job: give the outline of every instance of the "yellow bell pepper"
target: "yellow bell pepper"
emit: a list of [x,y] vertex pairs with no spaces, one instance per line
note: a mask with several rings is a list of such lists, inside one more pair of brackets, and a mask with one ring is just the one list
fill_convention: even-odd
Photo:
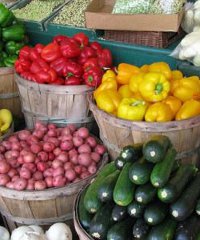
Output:
[[8,130],[11,125],[13,120],[12,113],[11,114],[10,110],[6,109],[1,109],[0,112],[0,121],[1,123],[0,132],[4,133]]
[[114,78],[115,80],[116,76],[116,75],[114,71],[109,69],[110,70],[107,70],[104,74],[102,78],[102,82],[106,81],[107,79]]
[[199,77],[195,76],[191,76],[193,77],[184,78],[173,81],[171,85],[171,91],[174,96],[178,98],[182,101],[184,102],[188,100],[193,99],[200,100],[200,82]]
[[164,100],[162,101],[167,104],[171,109],[173,113],[174,118],[177,112],[178,112],[182,105],[182,104],[181,100],[173,96],[169,96]]
[[96,98],[96,97],[99,93],[99,92],[109,89],[115,90],[117,91],[118,86],[117,81],[113,78],[110,77],[109,79],[108,77],[106,81],[105,79],[93,93],[95,100]]
[[144,75],[143,80],[140,84],[139,86],[139,90],[144,100],[151,102],[156,102],[164,100],[168,95],[170,88],[170,83],[162,73],[149,72]]
[[146,64],[140,67],[140,69],[141,71],[145,73],[149,72],[149,65],[146,65]]
[[107,89],[107,90],[102,91],[97,94],[95,99],[98,107],[106,112],[115,114],[114,113],[117,109],[119,105],[121,99],[120,96],[116,90],[111,89]]
[[121,98],[128,98],[133,97],[133,92],[129,89],[129,85],[121,85],[118,90],[119,95],[120,93]]
[[136,74],[140,72],[140,68],[139,68],[136,66],[129,64],[125,63],[121,63],[118,65],[117,72],[117,82],[120,84],[129,84],[129,81],[132,75]]
[[173,113],[171,109],[168,104],[162,102],[158,102],[149,106],[146,112],[145,117],[145,121],[150,122],[162,122],[171,121],[173,118]]
[[146,110],[148,106],[146,102],[143,100],[132,98],[125,98],[123,99],[122,99],[118,107],[117,116],[117,117],[122,118],[128,120],[135,121],[139,121],[143,120]]
[[130,79],[129,83],[129,87],[131,91],[135,93],[139,92],[139,86],[140,84],[143,80],[145,74],[146,73],[142,72],[141,73],[133,75]]
[[169,66],[166,62],[154,62],[156,63],[151,63],[153,64],[149,65],[149,72],[155,72],[164,74],[167,79],[171,79],[172,74],[171,70]]
[[183,77],[183,73],[181,71],[177,70],[174,70],[170,73],[172,73],[171,79],[172,81],[175,80],[182,79]]
[[182,120],[186,119],[200,115],[200,102],[196,100],[192,99],[185,101],[182,106],[179,110],[176,115],[176,120]]

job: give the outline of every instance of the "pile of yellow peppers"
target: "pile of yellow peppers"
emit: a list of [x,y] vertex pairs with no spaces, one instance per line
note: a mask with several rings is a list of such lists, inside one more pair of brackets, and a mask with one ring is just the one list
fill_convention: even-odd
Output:
[[103,76],[101,85],[94,91],[94,98],[98,107],[106,112],[114,115],[120,118],[133,121],[140,121],[144,120],[148,122],[163,122],[175,120],[181,120],[200,115],[200,80],[198,76],[184,77],[183,74],[178,70],[171,70],[168,64],[164,62],[156,62],[149,65],[144,65],[140,67],[125,63],[120,63],[115,71],[111,70],[107,70]]
[[10,128],[13,121],[12,112],[11,114],[10,110],[6,109],[0,109],[0,136],[4,135],[9,129]]

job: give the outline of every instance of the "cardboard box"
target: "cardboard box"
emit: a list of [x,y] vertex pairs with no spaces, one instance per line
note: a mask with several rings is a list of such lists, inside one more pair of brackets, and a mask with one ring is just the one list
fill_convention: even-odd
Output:
[[179,28],[183,15],[183,11],[178,14],[112,14],[112,10],[116,0],[93,0],[89,5],[85,11],[86,27],[95,29],[114,30],[142,31],[152,31],[173,32],[177,32]]

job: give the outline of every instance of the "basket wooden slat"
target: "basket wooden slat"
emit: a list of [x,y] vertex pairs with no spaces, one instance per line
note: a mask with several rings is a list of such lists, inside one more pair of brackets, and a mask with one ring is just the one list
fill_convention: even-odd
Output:
[[21,105],[19,96],[18,89],[17,85],[14,80],[14,68],[12,67],[2,67],[4,68],[0,68],[0,109],[3,108],[9,109],[12,113],[14,115],[18,117],[22,117],[23,115],[21,109]]
[[182,160],[183,162],[187,162],[199,164],[200,156],[200,116],[180,121],[174,121],[162,123],[150,123],[143,121],[134,122],[121,119],[118,118],[106,113],[98,108],[90,96],[89,99],[90,108],[99,127],[100,137],[104,144],[106,146],[111,157],[114,159],[118,156],[122,148],[127,145],[137,143],[141,143],[145,141],[154,135],[164,135],[168,136],[173,144],[177,151],[177,158]]

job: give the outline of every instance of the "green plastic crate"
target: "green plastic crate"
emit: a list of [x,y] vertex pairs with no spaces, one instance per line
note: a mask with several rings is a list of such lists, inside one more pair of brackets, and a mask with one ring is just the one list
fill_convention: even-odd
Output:
[[[52,16],[58,12],[66,2],[67,1],[63,2],[63,4],[58,5],[55,9],[52,14],[45,18],[41,21],[35,21],[23,19],[20,19],[20,21],[21,21],[25,24],[26,30],[33,31],[44,31],[45,29],[44,24],[47,19],[51,16]],[[14,5],[9,9],[14,10],[20,8],[22,8],[26,6],[27,4],[31,2],[31,0],[22,0],[17,4]]]
[[186,76],[190,76],[195,75],[200,77],[200,67],[197,67],[188,62],[184,61],[181,62],[180,60],[180,63],[178,65],[178,69],[183,72],[184,75]]
[[[85,28],[81,27],[77,27],[69,25],[62,25],[53,23],[54,18],[59,15],[60,11],[62,11],[62,8],[57,12],[57,13],[50,16],[44,23],[45,32],[46,31],[50,32],[54,35],[60,34],[70,36],[70,37],[77,33],[82,32],[83,32],[91,39],[97,39],[98,36],[102,36],[103,35],[103,31],[99,30]],[[62,6],[63,7],[71,1],[67,1],[67,2]]]

